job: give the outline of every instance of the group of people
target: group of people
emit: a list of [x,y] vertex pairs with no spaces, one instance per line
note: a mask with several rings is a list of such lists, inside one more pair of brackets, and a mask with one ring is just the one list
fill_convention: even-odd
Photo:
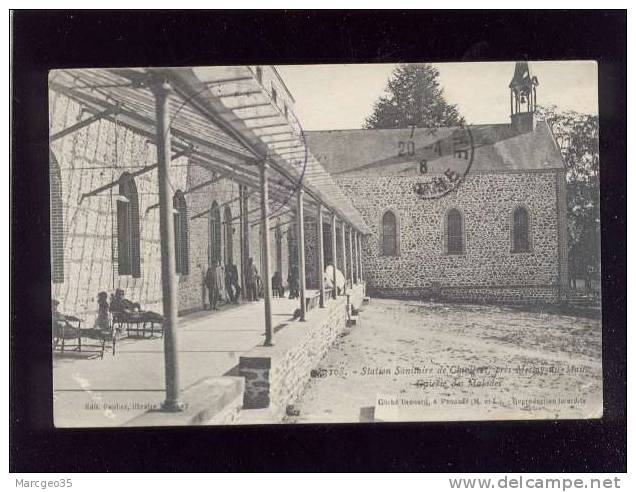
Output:
[[[224,269],[219,259],[214,264],[208,268],[204,278],[204,284],[208,292],[209,310],[218,310],[218,306],[221,301],[229,303],[238,304],[242,289],[239,283],[238,268],[230,260]],[[96,319],[96,328],[104,330],[109,329],[114,318],[123,320],[138,317],[150,317],[160,322],[163,318],[157,313],[142,310],[141,305],[126,298],[124,289],[118,288],[108,299],[108,293],[103,291],[98,293],[98,315]],[[246,266],[245,275],[245,298],[250,301],[258,301],[262,296],[262,281],[251,256]],[[289,299],[298,299],[300,295],[298,270],[297,266],[292,266],[287,277],[289,289]],[[63,327],[68,324],[65,316],[58,311],[59,301],[52,299],[52,305],[54,332],[63,331]],[[276,271],[271,279],[273,295],[281,298],[285,298],[285,289],[280,272]]]
[[[289,299],[297,299],[300,297],[299,288],[299,282],[298,269],[295,265],[290,268],[287,279],[289,290]],[[273,295],[281,298],[285,298],[285,289],[280,272],[276,271],[272,277],[271,282]]]
[[[239,304],[239,297],[243,291],[239,283],[238,267],[229,261],[225,268],[220,260],[215,260],[214,264],[209,267],[204,276],[204,284],[208,297],[208,310],[218,310],[220,302]],[[245,298],[249,301],[258,301],[263,295],[263,287],[262,280],[252,258],[249,257],[245,270]],[[287,277],[289,288],[289,299],[298,299],[300,295],[298,270],[297,266],[292,266]],[[273,295],[279,297],[285,297],[285,288],[280,272],[276,271],[271,279]]]
[[215,260],[215,264],[211,265],[206,272],[204,279],[204,283],[207,290],[209,303],[208,310],[218,310],[218,303],[223,300],[228,303],[238,304],[238,300],[242,290],[239,284],[238,268],[230,260],[225,268],[223,266],[220,260]]
[[[122,288],[117,288],[114,294],[110,294],[110,300],[107,292],[103,291],[99,292],[97,296],[98,312],[95,322],[95,328],[99,330],[108,331],[111,329],[113,321],[133,321],[138,319],[150,321],[162,322],[163,318],[161,314],[151,311],[143,310],[139,303],[131,301],[125,297],[125,292]],[[64,329],[69,327],[68,321],[79,321],[77,317],[62,314],[59,310],[59,301],[52,298],[52,309],[53,331],[54,334],[64,333]]]

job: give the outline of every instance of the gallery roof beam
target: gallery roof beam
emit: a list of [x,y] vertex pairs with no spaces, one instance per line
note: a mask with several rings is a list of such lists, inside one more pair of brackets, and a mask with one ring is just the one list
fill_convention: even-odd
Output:
[[[322,204],[340,219],[363,233],[369,233],[368,227],[357,210],[330,176],[312,155],[291,106],[293,100],[273,67],[262,67],[278,88],[278,98],[273,86],[268,89],[249,67],[203,67],[205,68],[131,69],[85,69],[52,71],[50,86],[81,103],[90,111],[121,125],[141,132],[154,142],[155,130],[154,97],[148,87],[157,76],[168,76],[175,93],[170,99],[170,127],[174,148],[197,147],[189,159],[214,171],[225,174],[238,182],[257,189],[259,181],[258,168],[265,159],[271,167],[268,179],[272,184],[271,199],[287,203],[290,194],[303,187],[307,192],[308,204]],[[284,186],[276,176],[280,176],[288,183]]]
[[[249,67],[241,66],[232,67],[196,67],[189,69],[166,69],[160,70],[172,80],[176,91],[204,114],[216,125],[224,129],[246,148],[252,151],[254,157],[258,159],[267,159],[273,170],[307,190],[307,194],[317,203],[322,203],[336,214],[344,221],[363,233],[369,233],[368,227],[358,212],[331,177],[311,154],[304,137],[302,128],[289,106],[285,105],[281,108],[275,92],[275,87],[267,88],[257,78]],[[228,103],[226,99],[217,96],[207,88],[219,81],[253,75],[252,88],[248,97],[252,102],[252,107],[239,107]],[[298,150],[294,153],[283,154],[282,149],[277,149],[276,142],[262,138],[268,136],[261,131],[267,128],[278,128],[278,132],[289,132],[288,135],[296,138]],[[252,93],[260,87],[262,88],[261,94]],[[262,67],[267,68],[277,75],[273,67]],[[269,100],[271,108],[264,105]]]

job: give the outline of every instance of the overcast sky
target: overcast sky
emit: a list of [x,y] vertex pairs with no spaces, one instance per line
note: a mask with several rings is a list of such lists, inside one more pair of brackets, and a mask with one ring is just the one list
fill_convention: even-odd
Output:
[[[374,103],[384,90],[395,64],[357,64],[353,65],[289,65],[276,67],[296,100],[296,112],[305,130],[347,129],[361,128],[364,120],[371,112]],[[514,72],[514,62],[435,63],[440,72],[440,81],[448,102],[458,105],[460,112],[470,124],[495,123],[509,122],[509,92],[508,85]],[[538,78],[537,98],[540,105],[555,105],[562,109],[594,114],[598,114],[597,91],[597,68],[595,62],[579,62],[575,61],[557,62],[530,62],[531,73]]]

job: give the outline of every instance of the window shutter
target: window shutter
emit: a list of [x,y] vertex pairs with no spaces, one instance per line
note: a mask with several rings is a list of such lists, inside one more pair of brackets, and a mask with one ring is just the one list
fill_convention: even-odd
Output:
[[138,195],[136,185],[133,177],[128,173],[123,173],[120,178],[119,193],[124,200],[117,200],[117,238],[118,246],[117,250],[118,272],[119,275],[131,275],[137,278],[141,277],[140,258],[140,231],[139,214]]
[[131,273],[130,242],[130,229],[129,220],[128,203],[120,201],[117,201],[117,228],[118,250],[118,275],[128,275]]
[[130,272],[134,278],[141,278],[140,251],[140,225],[138,199],[136,187],[131,190],[129,198],[128,210],[130,229]]

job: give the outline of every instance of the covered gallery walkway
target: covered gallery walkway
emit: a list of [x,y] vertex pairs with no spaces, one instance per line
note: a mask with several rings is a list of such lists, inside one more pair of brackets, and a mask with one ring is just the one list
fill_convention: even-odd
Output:
[[[159,201],[145,210],[158,209],[162,313],[164,318],[164,339],[125,343],[113,361],[55,361],[56,409],[71,403],[63,394],[76,394],[81,387],[92,398],[106,400],[105,394],[126,396],[120,392],[143,387],[148,400],[156,403],[159,392],[165,391],[162,408],[169,412],[183,409],[182,390],[196,382],[202,366],[219,375],[236,365],[236,357],[229,356],[259,345],[270,347],[276,344],[276,329],[298,309],[298,323],[312,321],[307,302],[272,299],[272,265],[280,255],[271,248],[272,219],[293,225],[297,243],[293,260],[297,267],[301,299],[313,298],[318,310],[326,305],[325,252],[329,251],[334,266],[332,282],[336,284],[336,269],[343,272],[347,282],[341,296],[362,282],[361,237],[370,230],[354,206],[312,154],[293,108],[293,99],[273,66],[149,69],[85,69],[53,71],[49,88],[82,105],[79,122],[67,124],[50,136],[51,145],[70,138],[97,121],[109,121],[147,139],[155,145],[157,162],[137,168],[108,183],[89,188],[81,179],[77,209],[106,194],[127,205],[116,208],[127,216],[134,205],[126,191],[130,181],[157,171],[156,182],[151,183]],[[196,315],[184,320],[178,318],[179,273],[190,268],[181,235],[188,236],[188,223],[208,211],[194,213],[183,206],[185,196],[223,179],[240,185],[244,196],[259,197],[259,206],[251,210],[241,209],[240,217],[225,219],[248,238],[241,241],[241,280],[245,289],[251,213],[258,216],[260,240],[258,244],[264,301],[229,310],[214,317]],[[208,170],[208,180],[176,194],[170,178],[172,161],[187,156],[187,166]],[[306,287],[306,217],[315,219],[317,290],[313,296]],[[324,225],[328,231],[329,244],[325,244]],[[115,132],[115,156],[120,152]],[[134,218],[126,222],[134,230]],[[111,289],[117,287],[114,272]],[[119,185],[119,196],[111,191]],[[135,277],[134,264],[129,273]]]
[[[62,427],[89,426],[121,426],[152,409],[158,409],[165,394],[166,388],[163,370],[164,342],[160,337],[146,339],[130,338],[120,340],[115,356],[108,352],[101,361],[95,354],[70,352],[56,355],[53,360],[53,379],[55,424]],[[263,314],[263,300],[256,302],[223,306],[219,312],[202,311],[179,318],[179,345],[178,354],[182,389],[186,391],[201,381],[209,378],[230,375],[238,376],[238,358],[264,342],[265,326]],[[272,302],[272,317],[275,333],[293,323],[300,323],[292,319],[298,301],[275,298]]]

